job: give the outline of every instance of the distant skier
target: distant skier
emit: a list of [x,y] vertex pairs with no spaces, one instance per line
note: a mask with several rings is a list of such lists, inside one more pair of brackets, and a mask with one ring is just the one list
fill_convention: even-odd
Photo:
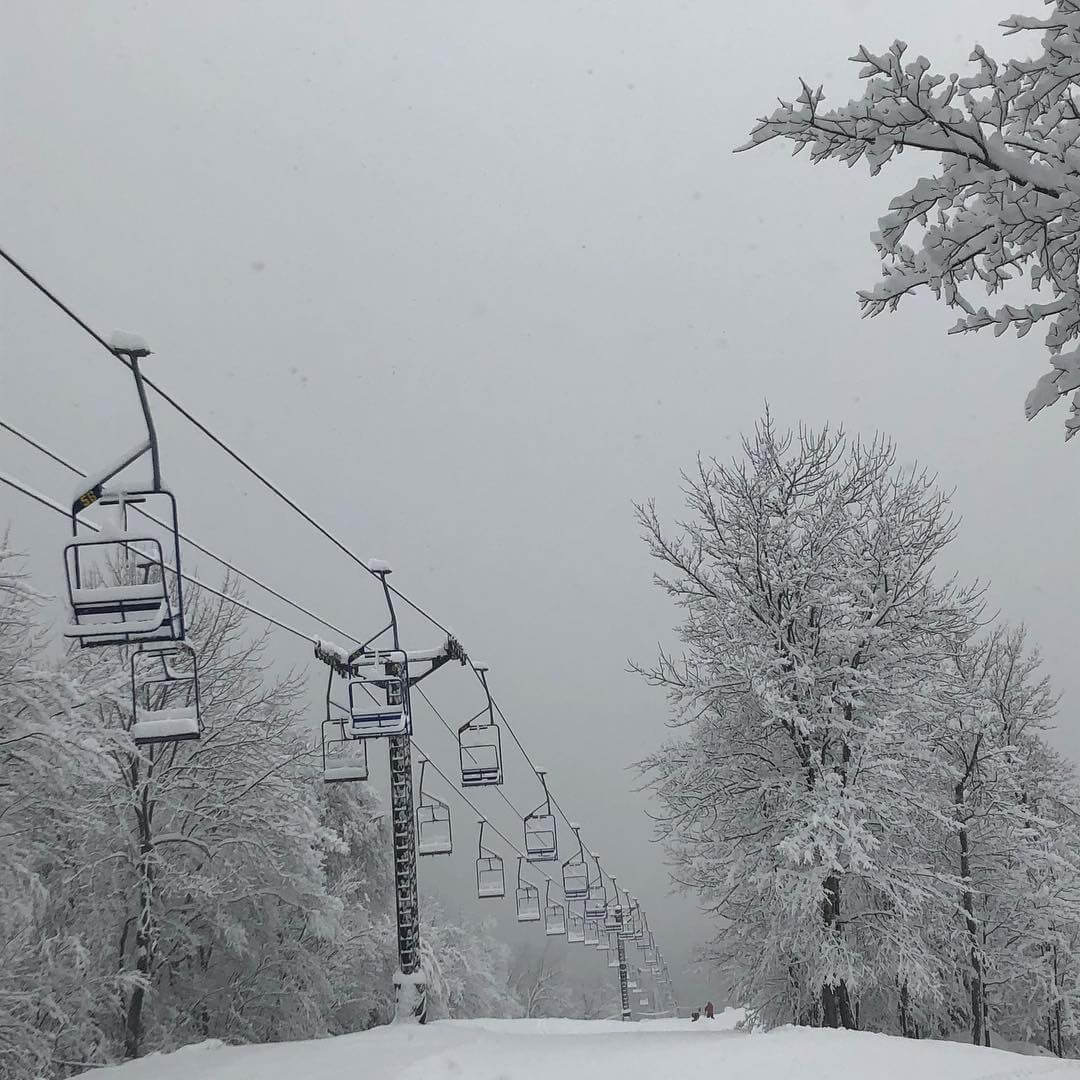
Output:
[[714,1008],[713,1004],[710,1000],[706,1005],[704,1011],[705,1018],[710,1020],[714,1018]]

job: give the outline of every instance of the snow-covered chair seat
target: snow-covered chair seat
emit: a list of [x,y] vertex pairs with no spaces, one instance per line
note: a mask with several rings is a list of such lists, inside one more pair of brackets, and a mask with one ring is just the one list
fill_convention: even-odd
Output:
[[325,767],[323,776],[325,782],[364,781],[368,780],[368,769],[366,763],[361,764],[339,764]]
[[198,708],[191,706],[154,710],[136,709],[136,718],[129,731],[136,744],[139,745],[190,740],[198,740],[201,732]]
[[142,584],[72,588],[68,593],[75,621],[63,630],[65,637],[85,640],[99,644],[132,643],[140,640],[172,637],[172,614],[167,590],[163,581],[153,581]]

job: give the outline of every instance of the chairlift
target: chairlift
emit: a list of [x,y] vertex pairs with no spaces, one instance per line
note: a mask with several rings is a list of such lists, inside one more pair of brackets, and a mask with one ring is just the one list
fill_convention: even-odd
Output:
[[599,925],[592,919],[586,917],[583,921],[583,944],[587,946],[599,946],[600,931]]
[[480,828],[476,866],[477,895],[480,899],[505,897],[505,878],[503,861],[501,857],[483,846],[484,819],[479,819]]
[[609,968],[616,969],[621,966],[616,945],[613,942],[609,950],[609,956],[607,965]]
[[562,936],[566,934],[567,927],[566,918],[566,910],[563,904],[552,900],[550,894],[551,883],[549,879],[546,886],[545,905],[545,936]]
[[[179,534],[174,496],[165,491],[131,490],[120,492],[103,492],[89,503],[115,509],[115,520],[92,533],[79,532],[80,501],[92,492],[80,496],[71,513],[74,539],[65,544],[64,553],[68,600],[74,620],[62,630],[66,638],[78,640],[81,647],[139,644],[145,642],[183,640],[182,580],[177,573],[174,596],[164,575],[179,565]],[[159,518],[147,511],[138,523],[128,522],[128,510],[164,502],[164,525],[155,530],[154,525]],[[118,566],[125,580],[112,585]]]
[[627,940],[636,940],[642,936],[642,932],[639,919],[640,911],[637,900],[624,891],[625,902],[622,908],[622,924],[619,931],[621,937]]
[[516,897],[517,921],[522,922],[532,922],[539,921],[541,917],[540,895],[538,888],[522,878],[521,874],[523,859],[519,857]]
[[571,856],[562,866],[563,890],[567,899],[583,899],[587,897],[589,890],[589,870],[580,836],[580,825],[571,825],[572,829],[579,843],[579,852]]
[[366,747],[366,741],[350,736],[344,720],[324,719],[321,725],[323,780],[327,783],[366,781],[369,777]]
[[613,901],[609,902],[604,914],[603,925],[604,929],[613,934],[621,936],[621,932],[623,928],[623,914],[617,898]]
[[526,858],[531,862],[543,862],[556,861],[558,857],[556,820],[552,811],[550,796],[547,788],[544,770],[538,770],[537,774],[544,789],[545,801],[523,819]]
[[459,755],[463,787],[472,787],[501,785],[503,781],[503,770],[500,729],[494,718],[494,705],[486,680],[487,666],[476,665],[475,670],[481,681],[487,700],[486,705],[474,716],[458,729]]
[[[108,348],[126,364],[133,374],[147,430],[147,439],[96,474],[83,481],[71,504],[72,539],[64,546],[66,588],[73,621],[63,631],[64,637],[78,641],[82,648],[161,641],[182,641],[185,636],[180,541],[175,497],[162,486],[157,438],[138,361],[151,354],[145,343],[133,335],[115,334]],[[104,485],[148,453],[152,470],[152,482],[110,490]],[[95,528],[82,515],[94,504],[115,509],[115,521]],[[108,585],[118,563],[133,569],[140,580]],[[170,591],[165,576],[166,568],[176,573],[175,594]],[[131,524],[128,519],[129,507],[141,513],[139,523]]]
[[597,855],[593,852],[596,868],[595,876],[590,876],[585,901],[585,917],[601,919],[606,914],[607,906],[607,893],[603,881],[603,877]]
[[596,946],[599,951],[604,952],[609,951],[613,946],[609,935],[600,923],[594,922],[592,924],[596,929],[597,937]]
[[[186,641],[144,642],[133,651],[130,658],[132,698],[132,721],[128,730],[137,745],[168,743],[199,739],[202,731],[200,708],[198,666],[195,651]],[[171,661],[183,657],[186,667],[175,667]]]
[[359,738],[393,736],[411,733],[411,720],[405,688],[408,673],[404,678],[394,675],[374,675],[351,679],[348,684],[348,710],[352,733]]
[[426,794],[424,788],[424,772],[428,759],[421,757],[416,812],[417,838],[417,855],[422,856],[451,855],[453,846],[452,839],[451,818],[449,805],[437,798]]
[[583,914],[568,908],[567,912],[566,931],[566,935],[568,943],[584,943],[586,939],[585,935],[586,921]]

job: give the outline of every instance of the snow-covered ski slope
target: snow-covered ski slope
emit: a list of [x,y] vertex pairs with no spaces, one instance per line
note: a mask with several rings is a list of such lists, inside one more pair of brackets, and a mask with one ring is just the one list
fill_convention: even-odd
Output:
[[623,1025],[614,1021],[526,1020],[445,1021],[421,1027],[384,1027],[362,1033],[315,1041],[235,1047],[206,1043],[83,1075],[99,1080],[715,1080],[992,1080],[1080,1079],[1080,1064],[946,1042],[916,1041],[864,1033],[789,1028],[750,1036],[728,1029],[719,1016],[714,1023],[665,1020]]

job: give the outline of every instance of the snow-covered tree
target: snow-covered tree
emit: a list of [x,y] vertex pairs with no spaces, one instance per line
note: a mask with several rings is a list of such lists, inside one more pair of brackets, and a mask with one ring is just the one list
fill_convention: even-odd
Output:
[[[1076,56],[1080,48],[1080,4],[1075,0],[1046,0],[1046,16],[1015,15],[1001,23],[1007,33],[1041,32],[1041,52],[1000,62],[976,44],[970,58],[974,69],[964,77],[934,71],[926,56],[909,57],[906,43],[898,41],[879,55],[860,45],[853,58],[867,84],[863,97],[831,110],[824,107],[824,92],[803,82],[799,96],[760,120],[743,150],[780,137],[794,142],[796,152],[808,146],[814,163],[833,158],[852,166],[864,158],[873,175],[904,150],[935,155],[938,166],[892,200],[872,238],[882,260],[882,281],[858,295],[865,316],[895,309],[904,297],[924,287],[962,314],[951,333],[991,330],[996,337],[1012,329],[1022,338],[1038,323],[1045,323],[1050,366],[1026,399],[1028,419],[1065,394],[1080,389],[1080,349],[1065,350],[1080,334],[1080,284],[1077,277],[1080,236],[1080,113]],[[1066,422],[1067,439],[1080,430],[1080,393]],[[980,305],[976,292],[1008,299],[992,312]]]
[[392,977],[397,967],[397,944],[394,914],[392,850],[388,817],[376,796],[363,784],[317,784],[327,890],[341,906],[339,933],[324,945],[324,971],[331,990],[327,1026],[333,1035],[361,1030],[390,1021],[394,1007]]
[[123,981],[114,969],[99,970],[91,964],[88,946],[96,929],[68,917],[65,884],[65,854],[85,828],[71,795],[101,777],[100,768],[81,733],[79,704],[87,699],[85,690],[54,663],[46,662],[47,640],[36,622],[40,597],[31,587],[5,537],[0,537],[0,1074],[18,1080],[67,1071],[83,1064],[85,1050],[105,1038],[93,1002],[119,994]]
[[[187,601],[189,633],[198,655],[204,734],[199,742],[136,747],[124,736],[131,710],[126,698],[94,711],[100,738],[112,740],[108,753],[112,768],[102,785],[87,793],[108,825],[107,850],[87,853],[77,881],[96,886],[79,894],[111,923],[109,946],[133,979],[121,1020],[124,1056],[208,1035],[236,1040],[298,1037],[319,1032],[327,986],[317,958],[319,941],[333,935],[340,906],[325,895],[311,764],[314,749],[301,723],[296,681],[268,677],[264,637],[249,634],[241,610],[226,600],[196,594]],[[111,680],[113,666],[126,671],[126,657],[121,652],[92,659],[87,674]],[[226,581],[223,593],[236,595],[233,583]]]
[[855,992],[876,984],[882,957],[916,981],[928,981],[932,956],[892,913],[916,909],[931,900],[925,880],[906,865],[900,841],[888,858],[879,836],[911,828],[903,784],[895,784],[897,748],[903,744],[902,709],[929,664],[941,661],[947,641],[966,632],[973,614],[973,595],[933,579],[934,561],[953,535],[947,501],[924,472],[900,469],[890,443],[859,444],[829,431],[778,433],[767,414],[737,462],[700,461],[685,490],[691,517],[670,537],[651,504],[638,509],[646,540],[664,569],[656,579],[681,608],[682,658],[663,654],[645,676],[668,692],[676,720],[689,734],[646,762],[667,811],[660,828],[676,855],[679,881],[703,893],[725,925],[720,946],[732,963],[739,1000],[756,1003],[766,1020],[818,1019],[829,1026],[856,1026]]
[[[1077,917],[1066,897],[1076,883],[1075,859],[1063,858],[1057,843],[1058,823],[1042,814],[1040,806],[1069,797],[1069,771],[1047,748],[1042,738],[1053,720],[1057,704],[1036,652],[1028,650],[1025,630],[1002,626],[957,650],[950,664],[952,679],[936,681],[941,710],[926,709],[926,722],[916,728],[921,745],[929,748],[928,791],[940,799],[940,821],[945,827],[946,872],[955,877],[963,933],[955,944],[968,1008],[972,1041],[990,1043],[993,1028],[1024,1038],[1032,1033],[1021,1031],[1039,994],[1044,1002],[1034,1007],[1036,1028],[1052,1009],[1047,983],[1048,946],[1057,928]],[[1023,986],[1022,1006],[1016,997]]]
[[542,948],[521,947],[514,958],[511,976],[511,983],[526,1018],[534,1018],[572,1015],[574,1006],[574,995],[564,968],[545,942]]
[[702,462],[685,483],[690,516],[672,537],[651,505],[639,509],[647,543],[664,568],[657,581],[680,605],[683,656],[665,654],[643,674],[667,691],[678,736],[644,763],[663,807],[657,826],[672,855],[676,881],[700,895],[720,926],[709,954],[729,976],[732,994],[759,1024],[788,1022],[869,1027],[914,1036],[944,1037],[965,1026],[974,1041],[1038,1040],[1060,1054],[1076,1045],[1076,935],[1080,916],[1077,786],[1073,770],[1045,742],[1057,701],[1023,630],[994,625],[980,637],[980,594],[935,576],[935,562],[953,533],[946,500],[923,472],[900,469],[887,442],[864,447],[824,433],[778,434],[767,416],[736,462]]
[[422,938],[426,961],[431,975],[431,1010],[433,1014],[458,1019],[484,1017],[520,1017],[524,1011],[511,980],[511,949],[494,936],[492,921],[457,920],[448,917],[442,905],[430,898],[424,903],[424,927]]
[[[367,785],[325,785],[296,677],[274,675],[266,655],[266,637],[253,632],[236,603],[236,584],[226,579],[220,599],[193,592],[185,598],[189,637],[198,655],[204,732],[197,742],[137,746],[133,740],[129,658],[123,649],[72,650],[48,663],[50,637],[37,623],[39,601],[5,544],[0,544],[0,1075],[18,1080],[54,1079],[88,1068],[210,1037],[235,1042],[314,1037],[358,1030],[389,1021],[393,1010],[392,975],[397,966],[392,856],[387,814]],[[433,1007],[450,1016],[512,1016],[522,1012],[510,981],[510,953],[488,926],[447,917],[437,902],[425,904],[424,955],[433,977]],[[173,684],[165,693],[190,692],[188,684]],[[182,703],[162,698],[154,707]]]

